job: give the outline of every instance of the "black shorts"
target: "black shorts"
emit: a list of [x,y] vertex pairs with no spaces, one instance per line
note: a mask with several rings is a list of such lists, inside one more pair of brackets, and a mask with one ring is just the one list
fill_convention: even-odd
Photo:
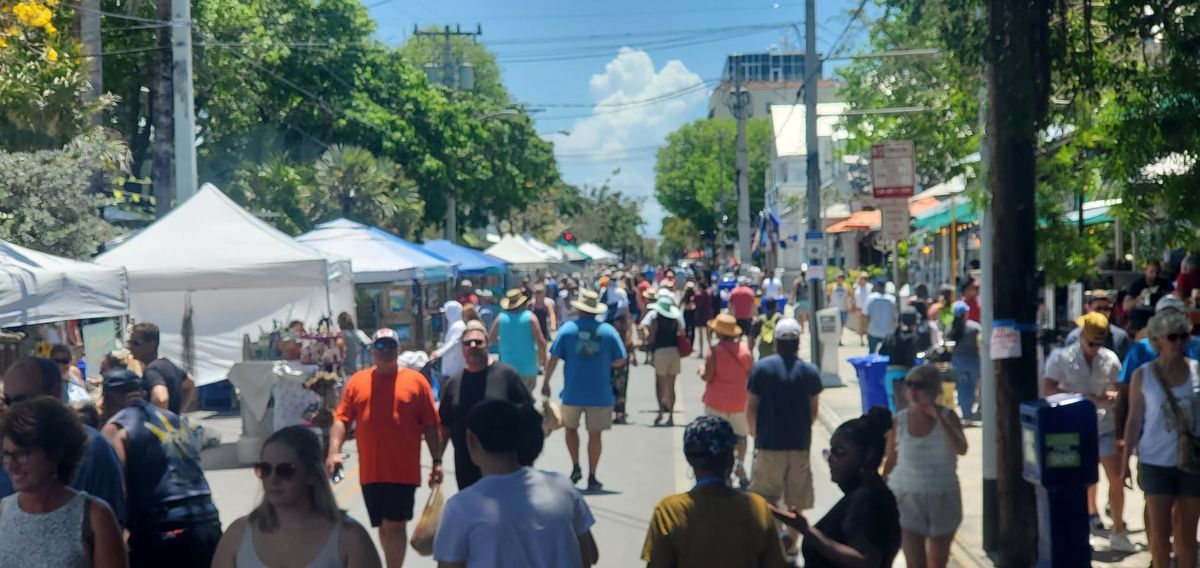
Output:
[[1200,497],[1200,475],[1188,474],[1174,467],[1165,467],[1146,464],[1139,464],[1139,485],[1146,495],[1194,497]]
[[384,520],[398,522],[403,522],[411,520],[414,512],[416,485],[389,483],[374,483],[362,485],[362,493],[372,528],[380,526]]
[[752,331],[753,319],[737,319],[736,321],[738,326],[742,329],[744,338],[751,336]]

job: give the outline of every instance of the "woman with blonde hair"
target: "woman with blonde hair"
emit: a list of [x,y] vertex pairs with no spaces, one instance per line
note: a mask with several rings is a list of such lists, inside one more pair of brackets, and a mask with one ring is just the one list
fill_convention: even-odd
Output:
[[311,430],[303,426],[291,426],[273,433],[262,446],[261,461],[254,465],[256,475],[262,480],[264,495],[262,503],[247,516],[234,521],[221,539],[213,563],[214,568],[264,568],[272,566],[306,566],[310,568],[380,568],[380,560],[368,533],[362,526],[339,510],[325,471],[320,440]]

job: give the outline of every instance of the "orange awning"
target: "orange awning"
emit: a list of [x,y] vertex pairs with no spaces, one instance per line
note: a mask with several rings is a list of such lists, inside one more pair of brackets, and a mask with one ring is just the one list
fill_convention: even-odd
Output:
[[868,211],[860,211],[852,213],[850,217],[831,226],[825,231],[828,233],[840,233],[853,231],[872,230],[878,230],[881,226],[881,212],[877,210],[872,210]]
[[916,216],[926,210],[939,204],[941,202],[936,198],[925,198],[909,202],[909,212],[911,216]]

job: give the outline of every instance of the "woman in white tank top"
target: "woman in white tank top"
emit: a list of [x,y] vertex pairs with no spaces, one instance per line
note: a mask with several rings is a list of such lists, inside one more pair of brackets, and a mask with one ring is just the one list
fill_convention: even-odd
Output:
[[[1195,567],[1197,523],[1200,519],[1200,475],[1181,470],[1177,464],[1176,445],[1182,427],[1194,434],[1200,433],[1196,426],[1196,410],[1200,410],[1197,393],[1200,388],[1200,372],[1196,361],[1184,357],[1191,326],[1188,317],[1173,308],[1158,313],[1148,322],[1147,333],[1159,357],[1137,369],[1131,377],[1122,469],[1123,476],[1128,470],[1130,456],[1137,450],[1139,461],[1138,481],[1146,495],[1149,541],[1154,566],[1170,566],[1172,553],[1181,568]],[[1172,534],[1185,537],[1172,540]]]
[[962,519],[961,494],[956,469],[958,456],[967,453],[967,443],[959,417],[950,409],[938,406],[936,402],[942,391],[941,373],[931,365],[923,365],[910,370],[905,380],[910,406],[896,414],[893,427],[889,434],[884,471],[888,485],[897,499],[902,535],[902,547],[909,568],[944,567],[948,564],[950,548]]
[[320,442],[315,433],[303,426],[291,426],[278,431],[265,441],[261,454],[261,461],[255,465],[256,475],[263,481],[264,501],[249,515],[234,522],[221,539],[213,563],[214,568],[271,568],[279,566],[303,566],[309,568],[380,568],[380,560],[368,533],[363,527],[339,511],[324,467]]

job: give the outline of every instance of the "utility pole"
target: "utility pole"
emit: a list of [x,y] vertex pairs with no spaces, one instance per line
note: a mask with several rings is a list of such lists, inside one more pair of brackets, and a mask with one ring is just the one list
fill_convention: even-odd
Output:
[[752,112],[749,94],[742,86],[743,62],[741,55],[734,55],[734,88],[729,97],[727,103],[736,120],[736,170],[737,210],[738,258],[739,266],[748,263],[752,260],[748,177],[748,154],[746,132],[746,122]]
[[[804,92],[805,114],[806,176],[807,178],[806,199],[807,232],[822,232],[820,191],[821,181],[819,167],[819,142],[817,132],[817,116],[820,64],[817,49],[815,0],[805,0],[805,79],[802,86]],[[820,343],[815,326],[817,322],[816,313],[821,307],[822,294],[818,279],[809,285],[810,301],[810,359],[820,367]],[[803,279],[809,275],[801,275]]]
[[[77,11],[79,20],[81,48],[88,81],[90,87],[83,95],[83,101],[87,104],[98,99],[103,92],[102,51],[101,20],[101,0],[82,0],[81,9]],[[92,117],[93,124],[98,125],[103,122],[103,113],[97,112]]]
[[[981,410],[983,421],[982,443],[983,509],[983,547],[986,552],[993,553],[997,551],[998,511],[999,495],[997,490],[996,397],[996,368],[992,362],[990,337],[994,322],[994,276],[993,247],[995,231],[995,221],[991,203],[985,203],[981,227],[981,283],[980,287],[981,321],[984,332],[980,342],[980,354],[983,360],[981,367]],[[987,129],[987,63],[978,96],[980,102],[979,121],[982,131],[980,147],[980,175],[987,193],[990,160],[989,137]]]
[[172,44],[175,174],[176,200],[180,204],[196,193],[198,186],[195,141],[195,111],[194,107],[191,20],[191,0],[172,0],[171,28]]
[[989,0],[987,50],[989,102],[988,115],[989,177],[994,225],[992,249],[994,316],[996,321],[1009,320],[1020,335],[1020,349],[1016,357],[996,360],[997,494],[1003,496],[998,506],[998,565],[1002,568],[1024,568],[1033,564],[1038,546],[1038,507],[1033,486],[1023,479],[1023,442],[1019,410],[1021,403],[1038,399],[1036,321],[1036,241],[1037,216],[1035,203],[1037,129],[1045,115],[1049,97],[1049,38],[1050,0]]
[[[172,141],[174,129],[172,107],[173,58],[172,53],[172,27],[160,27],[156,29],[157,48],[155,52],[156,62],[151,101],[153,136],[150,149],[152,186],[156,201],[156,216],[161,217],[170,211],[174,189],[172,182]],[[156,18],[161,21],[170,21],[172,17],[172,8],[173,0],[157,0],[156,9]]]
[[[455,61],[452,46],[452,37],[476,37],[483,34],[480,24],[474,31],[462,31],[461,26],[457,26],[453,29],[446,24],[441,31],[423,31],[414,27],[414,36],[441,36],[443,41],[440,64],[426,64],[425,69],[430,82],[441,84],[453,92],[460,89],[472,90],[474,86],[474,78],[473,69],[469,63]],[[453,151],[447,148],[448,190],[446,200],[446,210],[445,227],[446,239],[452,242],[457,242],[457,201],[454,191],[454,181],[455,169],[454,158],[448,155]]]

